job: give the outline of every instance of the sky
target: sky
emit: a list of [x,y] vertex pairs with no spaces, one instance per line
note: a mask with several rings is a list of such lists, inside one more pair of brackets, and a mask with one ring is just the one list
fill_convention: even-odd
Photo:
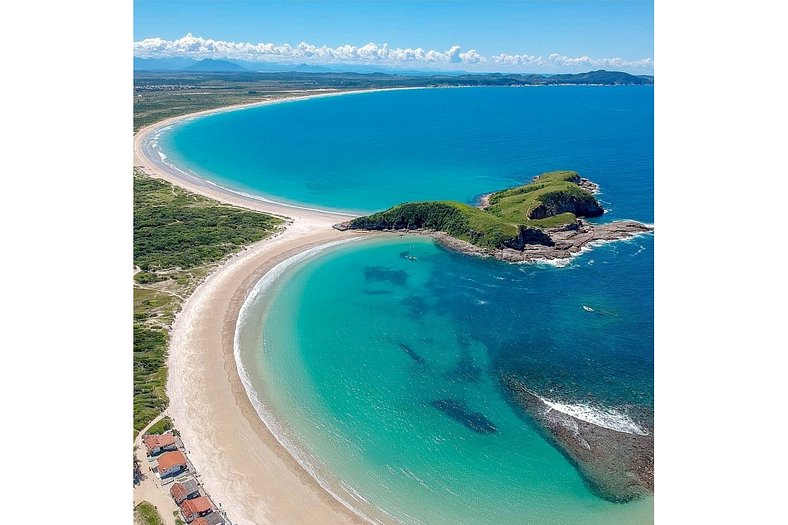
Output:
[[197,58],[231,58],[256,62],[377,65],[404,69],[520,72],[537,73],[577,72],[598,69],[618,70],[644,74],[653,73],[653,2],[642,0],[547,1],[443,0],[402,1],[390,0],[345,1],[219,0],[134,0],[134,55],[147,58],[160,58],[178,56]]

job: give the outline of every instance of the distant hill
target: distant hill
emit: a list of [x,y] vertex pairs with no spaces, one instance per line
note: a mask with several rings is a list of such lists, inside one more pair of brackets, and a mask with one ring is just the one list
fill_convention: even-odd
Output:
[[225,60],[220,60],[207,58],[183,68],[184,71],[201,72],[236,72],[247,71],[247,69],[236,63]]
[[194,59],[177,57],[173,58],[146,58],[134,57],[134,71],[155,71],[182,70],[198,62]]
[[649,84],[653,84],[653,79],[644,78],[644,76],[635,76],[624,72],[600,70],[577,74],[563,74],[553,75],[549,77],[549,83],[595,84],[612,85],[620,85],[625,84],[630,85]]
[[[465,73],[461,74],[451,73],[428,74],[406,73],[382,73],[298,71],[296,69],[312,69],[301,65],[293,65],[289,71],[252,70],[229,60],[204,60],[186,68],[174,71],[136,70],[135,75],[135,87],[188,82],[197,85],[210,80],[220,80],[224,82],[276,82],[293,87],[322,87],[347,89],[352,88],[476,86],[515,86],[532,85],[536,86],[565,85],[654,85],[654,80],[648,76],[635,76],[628,73],[602,70],[576,74],[543,75],[538,74],[495,73],[477,74]],[[260,67],[274,67],[271,63]]]

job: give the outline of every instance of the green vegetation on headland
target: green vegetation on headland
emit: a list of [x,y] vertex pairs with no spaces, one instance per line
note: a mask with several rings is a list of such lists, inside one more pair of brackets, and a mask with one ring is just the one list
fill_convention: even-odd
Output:
[[166,375],[166,354],[171,324],[182,303],[208,273],[234,252],[277,231],[283,220],[269,215],[225,205],[211,199],[196,195],[135,171],[134,178],[134,319],[133,330],[134,394],[134,430],[140,431],[167,406],[168,400],[165,391]]
[[594,186],[573,171],[554,171],[537,176],[531,183],[493,193],[487,197],[487,205],[483,208],[452,201],[433,201],[402,204],[381,212],[351,220],[342,226],[351,229],[384,230],[411,230],[422,229],[439,231],[481,247],[494,249],[509,248],[521,250],[525,244],[551,245],[552,239],[544,230],[549,228],[570,227],[576,223],[578,217],[594,217],[602,215],[604,211],[588,188]]

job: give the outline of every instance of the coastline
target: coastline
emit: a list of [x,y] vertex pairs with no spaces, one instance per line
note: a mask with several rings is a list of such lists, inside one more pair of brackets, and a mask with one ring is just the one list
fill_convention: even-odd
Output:
[[140,168],[148,175],[165,180],[187,190],[228,204],[292,219],[332,217],[334,222],[355,217],[353,213],[307,207],[243,193],[213,183],[209,181],[173,168],[159,158],[152,158],[146,154],[146,141],[150,135],[157,133],[163,129],[193,118],[275,104],[279,104],[310,99],[381,92],[426,89],[431,89],[427,87],[402,87],[398,88],[367,89],[324,92],[301,96],[285,97],[269,100],[210,109],[169,118],[141,128],[134,135],[133,144],[134,150],[133,165]]
[[[236,331],[243,306],[258,283],[277,266],[305,252],[334,243],[379,233],[335,230],[332,226],[338,222],[352,218],[353,214],[304,207],[239,193],[169,166],[145,147],[148,137],[166,127],[198,116],[302,99],[390,90],[427,88],[394,88],[390,89],[344,91],[285,98],[208,110],[167,119],[139,130],[134,138],[134,164],[149,175],[166,180],[180,187],[225,203],[288,218],[286,230],[276,236],[255,244],[233,257],[209,276],[184,304],[173,325],[168,359],[169,375],[166,389],[171,401],[169,411],[189,448],[190,457],[203,475],[201,481],[235,523],[364,523],[359,511],[344,504],[305,469],[269,429],[257,411],[244,382],[235,347]],[[588,238],[575,250],[567,250],[559,258],[530,253],[529,262],[562,262],[591,247],[596,239]],[[466,247],[448,246],[458,251],[483,256],[496,255],[476,253]]]
[[173,324],[168,359],[167,393],[170,399],[169,413],[188,447],[190,458],[201,474],[201,481],[234,523],[365,523],[364,519],[344,505],[320,485],[279,442],[260,419],[245,390],[235,363],[233,343],[239,312],[248,295],[260,279],[277,264],[300,253],[336,241],[363,236],[358,232],[339,232],[331,227],[337,220],[350,219],[351,215],[294,206],[243,195],[174,170],[146,155],[144,144],[150,135],[163,128],[198,116],[294,100],[370,92],[383,90],[362,90],[325,93],[214,109],[170,118],[141,129],[134,135],[134,165],[150,176],[162,179],[187,190],[224,203],[288,218],[287,228],[275,237],[258,242],[234,256],[210,275],[184,303]]
[[[251,289],[245,296],[236,321],[233,337],[233,357],[242,385],[260,420],[280,444],[309,476],[334,498],[365,521],[373,524],[398,523],[386,511],[372,504],[330,472],[319,468],[313,463],[314,459],[306,451],[295,444],[283,429],[289,424],[285,419],[275,415],[276,411],[266,401],[265,386],[255,385],[244,363],[244,348],[259,348],[252,340],[262,342],[263,338],[260,324],[254,324],[253,335],[249,335],[247,324],[249,317],[257,319],[260,311],[268,308],[271,300],[270,290],[276,287],[293,268],[319,256],[323,253],[362,239],[357,236],[320,244],[282,259],[272,267],[260,278],[254,282]],[[253,354],[247,356],[246,364],[255,367],[248,360],[254,360]]]

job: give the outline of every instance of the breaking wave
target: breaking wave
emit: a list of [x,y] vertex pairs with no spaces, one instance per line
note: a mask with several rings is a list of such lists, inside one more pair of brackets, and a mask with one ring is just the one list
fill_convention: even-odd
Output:
[[599,407],[581,403],[577,404],[561,403],[538,396],[545,404],[549,409],[557,411],[594,425],[623,433],[635,434],[644,436],[649,435],[648,431],[640,426],[626,414],[620,411],[610,408]]

